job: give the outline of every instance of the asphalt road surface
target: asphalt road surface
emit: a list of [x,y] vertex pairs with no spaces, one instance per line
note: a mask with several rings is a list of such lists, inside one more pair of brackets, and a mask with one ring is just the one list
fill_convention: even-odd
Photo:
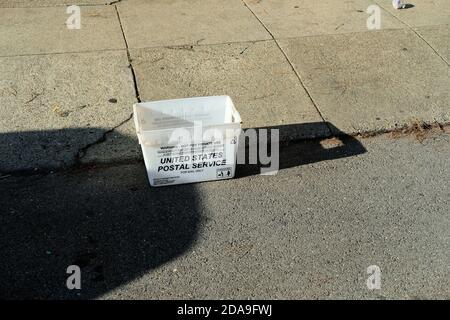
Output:
[[[84,299],[137,298],[141,299],[182,298],[271,298],[275,299],[330,298],[421,299],[450,298],[450,134],[440,133],[425,138],[381,136],[361,139],[346,138],[341,141],[291,143],[280,150],[281,169],[276,176],[257,176],[258,168],[240,167],[238,177],[232,180],[162,188],[149,188],[144,165],[140,162],[117,166],[92,167],[44,175],[4,176],[0,178],[0,298]],[[81,290],[69,290],[66,286],[68,265],[78,265],[81,269]],[[381,289],[371,290],[367,286],[367,267],[376,265],[381,270]]]

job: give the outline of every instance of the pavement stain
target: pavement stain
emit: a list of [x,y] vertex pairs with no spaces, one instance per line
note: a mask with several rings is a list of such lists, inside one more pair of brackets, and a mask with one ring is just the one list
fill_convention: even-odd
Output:
[[163,54],[162,56],[155,59],[150,62],[151,64],[156,63],[165,59],[165,57]]
[[416,121],[412,123],[412,124],[400,127],[396,129],[384,131],[372,131],[359,133],[354,136],[365,139],[366,138],[371,138],[379,136],[384,135],[391,139],[398,139],[408,137],[413,137],[417,142],[422,142],[428,139],[433,138],[441,134],[450,132],[450,123],[443,124],[436,122],[432,123],[428,123],[421,121]]
[[67,117],[72,113],[83,109],[89,106],[90,105],[86,104],[84,105],[78,106],[70,110],[62,110],[62,108],[60,106],[56,105],[53,106],[52,111],[57,115],[61,117]]
[[195,50],[193,45],[185,45],[183,46],[168,46],[167,49],[174,50],[185,50],[189,51],[194,52]]
[[336,137],[332,137],[332,138],[325,139],[319,142],[324,149],[328,149],[344,146],[344,144],[340,139]]
[[444,132],[445,132],[444,126],[438,123],[433,124],[429,124],[422,122],[417,121],[412,125],[408,127],[390,132],[389,137],[395,139],[401,138],[406,136],[410,136],[419,142],[422,142],[427,139],[432,138]]

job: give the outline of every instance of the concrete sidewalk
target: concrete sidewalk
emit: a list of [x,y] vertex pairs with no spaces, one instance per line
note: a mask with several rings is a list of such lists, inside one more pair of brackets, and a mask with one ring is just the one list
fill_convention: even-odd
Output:
[[[448,39],[450,32],[450,2],[443,0],[416,0],[412,9],[392,10],[389,0],[316,1],[234,0],[153,1],[135,0],[110,1],[104,0],[48,0],[18,1],[2,0],[0,5],[0,152],[5,156],[0,159],[0,172],[24,170],[68,168],[78,163],[112,163],[140,159],[140,153],[131,119],[132,103],[141,101],[210,95],[231,95],[242,116],[244,127],[270,127],[316,123],[313,130],[290,130],[283,139],[326,137],[335,134],[325,122],[329,122],[340,131],[351,135],[388,131],[419,122],[445,124],[450,123],[450,47]],[[66,26],[68,4],[79,4],[81,9],[81,30],[69,30]],[[381,30],[368,30],[366,9],[371,5],[379,5],[381,14]]]
[[[368,299],[449,299],[450,194],[448,162],[450,155],[450,0],[416,0],[408,10],[393,10],[389,0],[225,0],[0,0],[0,241],[2,252],[0,267],[0,298],[9,299],[174,299],[299,299],[303,298]],[[247,128],[279,128],[283,140],[297,140],[280,144],[280,172],[274,176],[261,176],[258,165],[238,165],[236,179],[163,188],[150,188],[133,124],[132,105],[137,101],[230,94]],[[82,269],[82,290],[66,290],[67,266],[74,264]],[[81,9],[81,30],[67,29],[67,5],[78,4]],[[380,266],[382,283],[381,290],[367,290],[367,266]],[[368,6],[377,5],[381,14],[381,30],[367,30]]]

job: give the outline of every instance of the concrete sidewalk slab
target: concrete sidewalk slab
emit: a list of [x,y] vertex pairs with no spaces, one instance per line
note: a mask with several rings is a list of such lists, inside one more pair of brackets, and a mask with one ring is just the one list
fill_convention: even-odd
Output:
[[450,23],[450,1],[446,0],[426,0],[402,1],[414,5],[410,8],[398,10],[392,7],[392,0],[376,0],[374,1],[402,21],[412,27],[435,25],[448,24]]
[[58,6],[81,5],[99,5],[110,4],[114,0],[2,0],[0,3],[0,8],[12,8],[35,7],[43,7]]
[[[292,0],[279,1],[275,0],[267,0],[263,1],[255,0],[245,0],[246,3],[272,33],[275,38],[284,38],[316,35],[349,33],[369,31],[367,27],[367,20],[370,16],[366,11],[374,2],[370,0],[351,0],[347,1],[335,0],[308,1]],[[382,9],[381,14],[381,29],[404,28],[405,26],[391,15]]]
[[419,121],[448,123],[450,119],[450,99],[448,67],[419,37],[409,30],[391,30],[378,32],[369,32],[362,34],[333,35],[282,40],[281,44],[303,79],[309,91],[325,119],[347,133],[371,132],[388,130]]
[[81,29],[67,29],[66,22],[70,15],[66,13],[66,7],[0,9],[0,56],[7,56],[49,53],[72,52],[113,49],[125,49],[125,44],[116,12],[113,6],[90,6],[81,8]]
[[30,56],[0,58],[0,73],[2,77],[0,83],[0,155],[0,171],[8,171],[37,169],[48,169],[66,167],[73,164],[78,153],[83,148],[99,140],[105,133],[128,118],[132,112],[132,105],[135,101],[133,81],[125,51],[112,51],[91,53]]
[[432,26],[415,28],[415,31],[427,41],[450,65],[450,40],[449,42],[450,34],[450,25],[441,25],[439,26]]
[[[140,96],[143,101],[182,98],[199,96],[220,95],[227,95],[231,96],[242,117],[244,127],[250,128],[286,125],[313,122],[321,122],[322,120],[299,81],[294,72],[273,40],[264,42],[202,46],[144,49],[130,50],[137,79]],[[322,127],[316,127],[314,131],[302,132],[293,132],[291,138],[322,136],[329,134],[326,125]]]
[[130,48],[138,48],[162,46],[227,43],[270,39],[270,36],[244,5],[241,0],[193,0],[189,1],[179,0],[168,1],[164,0],[142,1],[127,1],[117,4],[126,37]]

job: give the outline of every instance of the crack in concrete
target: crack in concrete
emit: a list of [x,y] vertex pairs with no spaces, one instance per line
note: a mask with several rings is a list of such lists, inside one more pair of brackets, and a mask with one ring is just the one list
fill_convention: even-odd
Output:
[[133,118],[133,114],[130,114],[125,120],[121,122],[117,125],[110,129],[104,132],[100,138],[94,142],[91,143],[79,149],[76,155],[75,162],[75,166],[79,165],[81,160],[86,154],[89,148],[94,147],[92,146],[98,145],[106,141],[107,137],[110,133],[114,132],[114,130],[123,125],[129,121]]
[[43,95],[43,91],[42,93],[38,93],[32,92],[32,98],[25,102],[25,104],[31,103],[33,101],[38,97],[42,95]]
[[108,5],[114,5],[119,3],[125,0],[115,0],[117,1],[112,1],[107,4]]

